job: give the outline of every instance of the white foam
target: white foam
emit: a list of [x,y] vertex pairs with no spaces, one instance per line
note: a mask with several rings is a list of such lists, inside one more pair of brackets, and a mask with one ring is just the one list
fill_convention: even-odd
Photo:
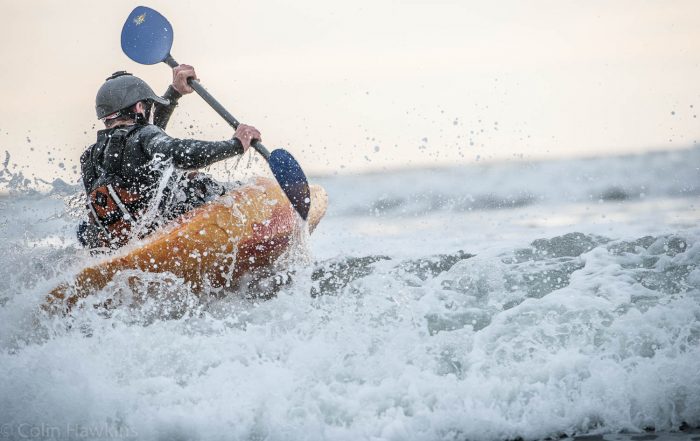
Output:
[[[269,300],[214,294],[199,300],[185,286],[168,276],[138,274],[141,284],[130,284],[126,273],[84,303],[71,318],[47,317],[37,311],[44,294],[56,283],[69,277],[86,257],[74,248],[73,219],[59,215],[61,201],[46,195],[5,199],[0,267],[0,422],[15,430],[21,427],[57,427],[65,432],[80,427],[108,429],[140,439],[485,439],[537,438],[567,434],[678,428],[681,422],[700,426],[700,233],[696,197],[664,194],[613,202],[555,198],[507,210],[435,210],[375,216],[344,210],[379,198],[389,186],[365,187],[365,177],[329,182],[332,212],[310,239],[314,258],[324,261],[310,266],[288,265],[293,283],[282,284],[277,295]],[[462,176],[423,174],[423,192],[464,191]],[[500,188],[517,187],[524,176],[505,169],[474,172],[501,177]],[[98,305],[109,297],[123,302],[108,309]],[[133,289],[155,295],[133,302]],[[552,182],[553,176],[543,165],[541,182]],[[459,249],[478,255],[471,258],[456,253]],[[573,162],[563,168],[570,171],[582,164]],[[653,183],[657,171],[644,174]],[[354,193],[360,202],[342,199]]]

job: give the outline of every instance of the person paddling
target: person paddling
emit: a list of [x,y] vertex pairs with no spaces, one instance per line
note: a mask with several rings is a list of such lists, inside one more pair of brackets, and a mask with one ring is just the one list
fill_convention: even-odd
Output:
[[180,97],[193,91],[188,84],[188,78],[197,78],[194,68],[186,64],[173,67],[173,81],[162,98],[157,96],[146,82],[124,71],[115,72],[101,85],[96,97],[96,117],[104,122],[106,128],[98,131],[96,143],[87,148],[81,157],[81,174],[87,197],[88,220],[80,223],[78,230],[78,240],[82,246],[92,248],[106,247],[114,249],[123,246],[134,236],[143,237],[162,223],[172,219],[223,194],[224,187],[202,173],[185,171],[195,170],[246,152],[254,140],[261,140],[260,132],[252,126],[239,124],[232,139],[223,141],[207,141],[172,138],[164,131]]

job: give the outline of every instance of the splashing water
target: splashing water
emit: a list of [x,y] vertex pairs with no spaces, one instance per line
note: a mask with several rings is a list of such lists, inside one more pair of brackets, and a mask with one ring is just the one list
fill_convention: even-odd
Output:
[[[2,199],[0,287],[0,397],[0,422],[17,436],[21,427],[52,427],[67,439],[77,426],[134,439],[472,439],[497,440],[654,429],[665,431],[700,425],[700,238],[697,192],[700,176],[696,168],[698,149],[680,153],[582,165],[579,161],[524,166],[514,174],[512,164],[424,173],[420,183],[399,172],[387,175],[328,178],[320,181],[330,192],[331,209],[312,236],[301,227],[287,254],[270,273],[250,278],[236,288],[206,291],[200,297],[174,276],[127,272],[90,297],[69,317],[48,317],[38,308],[47,292],[91,259],[76,246],[69,203],[50,195],[24,192]],[[636,175],[647,196],[622,198],[579,197],[619,184],[621,174]],[[544,183],[567,175],[575,181],[588,166],[610,180],[580,180],[575,194]],[[528,204],[497,203],[514,199],[497,190],[519,187]],[[475,202],[488,193],[494,203],[466,205],[464,181]],[[672,168],[679,184],[657,181],[666,168]],[[401,204],[376,204],[397,194],[403,198]],[[409,182],[401,195],[396,182]],[[526,177],[534,166],[538,178]]]

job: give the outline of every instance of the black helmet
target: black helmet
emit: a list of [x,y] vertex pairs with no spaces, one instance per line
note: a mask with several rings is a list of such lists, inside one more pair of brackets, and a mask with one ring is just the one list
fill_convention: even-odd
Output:
[[169,104],[169,100],[163,98],[156,95],[146,82],[124,71],[118,71],[111,75],[100,88],[97,93],[96,100],[96,112],[99,120],[109,115],[132,106],[140,101],[150,101],[159,103],[165,105]]

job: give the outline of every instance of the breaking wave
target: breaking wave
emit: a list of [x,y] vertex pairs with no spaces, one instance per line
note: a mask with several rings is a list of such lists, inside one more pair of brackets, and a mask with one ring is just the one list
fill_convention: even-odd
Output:
[[[670,430],[700,426],[700,234],[697,224],[697,170],[677,183],[644,184],[650,204],[636,196],[639,183],[612,186],[613,177],[568,194],[543,189],[558,179],[556,170],[582,167],[576,161],[567,165],[543,165],[522,194],[533,194],[509,208],[495,202],[477,214],[457,206],[465,173],[502,178],[503,194],[512,194],[527,167],[517,175],[510,168],[445,172],[417,182],[401,173],[379,177],[326,178],[333,209],[309,241],[315,260],[303,265],[292,254],[274,270],[249,276],[231,291],[209,290],[198,296],[173,275],[123,272],[103,289],[84,299],[70,316],[53,316],[41,309],[46,293],[92,259],[75,244],[74,229],[82,204],[78,190],[68,185],[48,194],[22,191],[0,200],[0,397],[1,438],[20,438],[20,428],[50,428],[54,438],[81,438],[77,427],[133,439],[340,439],[489,440],[554,438],[566,435]],[[396,181],[408,186],[395,192],[403,201],[373,207],[374,202],[388,198]],[[432,195],[449,194],[447,205],[406,195]],[[474,194],[486,194],[487,183],[473,184]],[[640,168],[659,160],[659,156],[636,161]],[[592,188],[620,188],[603,197]],[[557,222],[534,222],[557,212]],[[662,164],[678,164],[671,153]]]

